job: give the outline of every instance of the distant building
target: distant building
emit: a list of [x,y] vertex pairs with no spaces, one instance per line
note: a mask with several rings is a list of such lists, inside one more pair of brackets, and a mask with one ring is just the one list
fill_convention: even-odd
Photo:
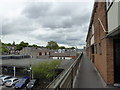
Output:
[[20,55],[29,55],[33,58],[37,58],[50,59],[48,58],[55,59],[75,59],[76,57],[76,50],[74,49],[60,49],[52,50],[45,48],[40,48],[30,47],[26,47],[24,48],[20,51]]
[[21,55],[29,55],[33,58],[45,58],[43,59],[47,58],[45,59],[49,58],[49,56],[52,51],[50,51],[50,50],[46,48],[42,48],[30,47],[27,47],[23,48],[20,52]]
[[15,46],[6,46],[6,47],[9,51],[9,53],[7,54],[11,55],[15,54],[13,55],[17,55],[21,52],[20,51],[15,49],[17,47]]
[[111,84],[120,83],[120,0],[119,2],[115,2],[115,0],[109,0],[109,3],[107,0],[103,0],[108,2],[99,2],[102,0],[98,0],[98,2],[95,2],[94,6],[90,23],[87,37],[86,42],[87,42],[86,47],[87,54],[88,56],[93,62],[96,66],[101,75],[107,84]]
[[50,58],[55,59],[75,59],[77,56],[76,50],[74,49],[65,49],[67,50],[63,49],[58,49],[58,52],[55,51],[54,53],[51,53]]

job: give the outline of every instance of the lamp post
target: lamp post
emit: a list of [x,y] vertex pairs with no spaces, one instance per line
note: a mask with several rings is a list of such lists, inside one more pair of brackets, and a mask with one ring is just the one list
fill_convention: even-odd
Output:
[[32,67],[30,63],[30,69],[29,67],[30,71],[30,79],[32,79]]
[[16,67],[14,65],[13,69],[14,73],[14,78],[16,74]]
[[32,72],[32,67],[30,63],[30,66],[28,70],[27,70],[30,74],[30,79],[34,78],[33,77]]

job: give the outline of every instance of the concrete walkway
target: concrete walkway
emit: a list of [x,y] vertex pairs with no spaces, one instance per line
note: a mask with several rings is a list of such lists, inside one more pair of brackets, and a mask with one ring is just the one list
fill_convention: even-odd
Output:
[[98,74],[98,73],[95,68],[94,64],[88,59],[85,53],[84,52],[84,56],[83,54],[81,65],[77,76],[76,79],[75,83],[74,88],[105,88],[105,85],[104,85],[102,80]]

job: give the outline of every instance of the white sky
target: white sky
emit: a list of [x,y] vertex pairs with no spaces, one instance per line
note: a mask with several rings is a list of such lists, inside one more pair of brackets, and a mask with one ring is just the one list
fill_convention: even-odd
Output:
[[1,0],[0,7],[0,26],[2,35],[1,36],[3,42],[7,43],[11,43],[14,41],[17,43],[24,41],[31,43],[29,44],[34,44],[46,46],[47,42],[51,40],[57,41],[59,45],[70,46],[76,46],[80,48],[82,48],[85,43],[85,41],[87,33],[89,23],[92,9],[93,7],[93,0],[83,0],[69,0],[69,3],[68,0]]

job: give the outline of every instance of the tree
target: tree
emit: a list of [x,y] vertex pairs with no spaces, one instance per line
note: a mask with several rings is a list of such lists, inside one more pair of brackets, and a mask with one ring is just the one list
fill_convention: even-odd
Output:
[[57,43],[58,42],[52,41],[48,42],[48,43],[46,47],[50,49],[58,49],[59,47]]
[[21,45],[23,47],[27,47],[29,44],[22,41],[22,43],[21,41],[19,45]]
[[65,47],[64,46],[60,46],[59,49],[65,49]]
[[39,47],[35,44],[33,44],[32,47]]
[[9,52],[9,50],[5,47],[7,46],[3,46],[2,44],[2,54],[8,54]]
[[19,44],[16,44],[16,50],[22,50],[23,48],[24,47]]
[[11,43],[7,43],[9,44],[5,44],[8,46],[12,46]]
[[29,46],[29,44],[22,41],[23,42],[19,42],[21,43],[16,45],[16,50],[21,50],[25,47]]
[[12,46],[15,46],[15,42],[13,40]]
[[75,49],[75,47],[71,47],[71,49]]
[[46,61],[38,63],[32,66],[32,67],[34,78],[39,78],[41,82],[42,80],[43,82],[47,80],[51,80],[56,74],[55,69],[58,69],[58,67],[61,63],[61,61],[59,60],[55,60],[51,61]]

